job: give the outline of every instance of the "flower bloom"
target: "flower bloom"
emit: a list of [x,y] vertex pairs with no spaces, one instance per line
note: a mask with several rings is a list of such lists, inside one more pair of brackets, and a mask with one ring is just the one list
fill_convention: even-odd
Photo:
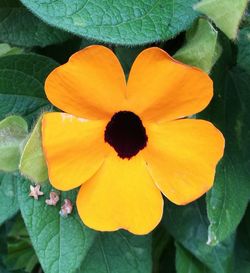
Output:
[[155,47],[144,50],[136,59],[132,67],[127,83],[121,66],[113,51],[103,46],[90,46],[74,54],[67,63],[56,68],[47,78],[45,88],[48,99],[57,107],[65,112],[46,113],[42,122],[42,140],[51,183],[56,189],[67,191],[82,185],[78,193],[76,205],[82,221],[91,228],[102,231],[112,231],[123,228],[135,234],[147,234],[160,222],[163,211],[163,194],[175,204],[184,205],[198,198],[210,189],[213,183],[216,165],[222,156],[224,148],[224,139],[220,131],[207,121],[184,118],[202,110],[207,106],[213,95],[213,84],[208,75],[196,68],[185,65],[174,60],[164,51]]

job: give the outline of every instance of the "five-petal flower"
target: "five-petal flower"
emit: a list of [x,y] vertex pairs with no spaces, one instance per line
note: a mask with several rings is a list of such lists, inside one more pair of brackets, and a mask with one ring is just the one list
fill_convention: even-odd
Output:
[[56,68],[47,78],[45,88],[48,99],[56,106],[67,113],[49,113],[44,115],[42,125],[42,141],[49,172],[49,177],[53,186],[60,190],[68,190],[81,186],[77,199],[77,207],[80,217],[86,225],[96,230],[111,231],[123,228],[135,234],[145,234],[151,231],[161,220],[163,209],[163,200],[161,192],[170,200],[177,204],[185,204],[196,199],[210,189],[213,184],[216,165],[222,156],[224,148],[224,139],[220,131],[207,121],[184,118],[202,110],[207,106],[213,95],[213,84],[208,75],[196,68],[179,63],[162,50],[155,47],[144,50],[133,63],[127,84],[121,65],[112,51],[104,46],[90,46],[74,54],[67,63]]

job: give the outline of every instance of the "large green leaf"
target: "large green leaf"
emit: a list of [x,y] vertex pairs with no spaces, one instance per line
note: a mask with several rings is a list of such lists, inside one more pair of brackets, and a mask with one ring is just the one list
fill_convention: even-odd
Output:
[[209,223],[206,214],[205,200],[201,199],[185,206],[178,206],[174,205],[169,202],[166,202],[165,211],[163,222],[168,230],[175,239],[179,243],[192,253],[196,258],[210,269],[214,273],[233,273],[232,268],[234,237],[229,238],[228,240],[218,244],[215,246],[211,246],[207,244],[208,228]]
[[17,178],[18,177],[13,174],[0,172],[0,225],[15,214],[18,210],[19,208],[17,194]]
[[13,55],[0,58],[0,119],[3,119],[7,115],[16,114],[24,116],[29,120],[34,120],[41,113],[42,109],[49,109],[51,106],[47,100],[44,91],[44,82],[47,76],[58,64],[53,60],[43,56],[32,54],[20,54],[18,55]]
[[24,119],[18,116],[9,116],[0,122],[0,170],[8,172],[14,171],[18,169],[19,163],[24,142],[28,134],[28,125]]
[[75,204],[76,191],[62,192],[60,196],[60,202],[58,202],[57,206],[47,206],[44,200],[49,198],[49,193],[52,189],[49,185],[45,185],[41,188],[45,195],[39,198],[39,200],[35,200],[29,196],[29,191],[30,181],[23,179],[19,179],[18,195],[21,212],[28,231],[30,235],[32,243],[45,273],[74,273],[80,266],[94,240],[96,233],[84,226],[78,215],[75,206],[72,214],[65,218],[59,215],[60,206],[63,204],[65,198],[68,198]]
[[139,44],[168,39],[190,26],[193,20],[196,18],[197,14],[192,7],[198,0],[140,0],[136,1],[130,0],[125,1],[119,0],[115,1],[107,0],[109,1],[81,0],[68,1],[60,0],[56,1],[50,0],[21,0],[28,8],[48,23],[85,37],[118,44]]
[[152,273],[151,242],[151,236],[136,236],[124,231],[116,231],[118,232],[106,233],[98,233],[96,240],[89,252],[82,265],[78,273],[147,273]]
[[0,40],[11,44],[25,47],[38,46],[46,46],[48,45],[62,42],[72,36],[68,33],[63,31],[52,27],[46,24],[33,15],[32,13],[17,0],[0,0]]
[[250,74],[239,66],[239,59],[237,60],[235,45],[231,44],[226,38],[222,40],[224,51],[222,57],[215,67],[212,75],[214,82],[215,95],[213,101],[207,109],[201,116],[212,121],[224,134],[226,141],[225,156],[218,167],[214,186],[207,196],[208,217],[210,221],[208,242],[212,245],[222,241],[233,233],[243,216],[250,197],[250,185],[249,181],[250,159],[249,153],[250,145],[250,114],[248,109],[250,102]]

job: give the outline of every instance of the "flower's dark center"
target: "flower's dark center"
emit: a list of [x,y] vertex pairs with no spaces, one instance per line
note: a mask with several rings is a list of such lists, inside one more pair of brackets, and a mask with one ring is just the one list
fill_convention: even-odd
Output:
[[109,143],[113,147],[117,153],[119,157],[123,158],[127,158],[129,159],[135,155],[146,146],[148,138],[146,134],[146,131],[140,119],[137,115],[132,112],[128,111],[122,111],[115,113],[109,122],[106,127],[105,134],[105,141]]

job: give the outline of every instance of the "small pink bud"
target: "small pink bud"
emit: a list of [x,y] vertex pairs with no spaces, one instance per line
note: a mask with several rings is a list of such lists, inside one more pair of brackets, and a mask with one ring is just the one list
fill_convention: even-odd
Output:
[[73,206],[70,200],[69,199],[65,199],[64,202],[63,206],[62,206],[60,211],[59,214],[63,217],[67,217],[70,213],[71,215],[72,209],[73,211]]
[[39,185],[35,185],[35,187],[31,185],[30,186],[30,191],[29,196],[35,198],[33,199],[38,200],[39,196],[41,196],[45,194],[41,191],[40,190],[41,186]]
[[50,193],[50,199],[46,199],[45,201],[47,205],[57,206],[55,205],[57,204],[59,200],[59,196],[56,192],[52,191]]

